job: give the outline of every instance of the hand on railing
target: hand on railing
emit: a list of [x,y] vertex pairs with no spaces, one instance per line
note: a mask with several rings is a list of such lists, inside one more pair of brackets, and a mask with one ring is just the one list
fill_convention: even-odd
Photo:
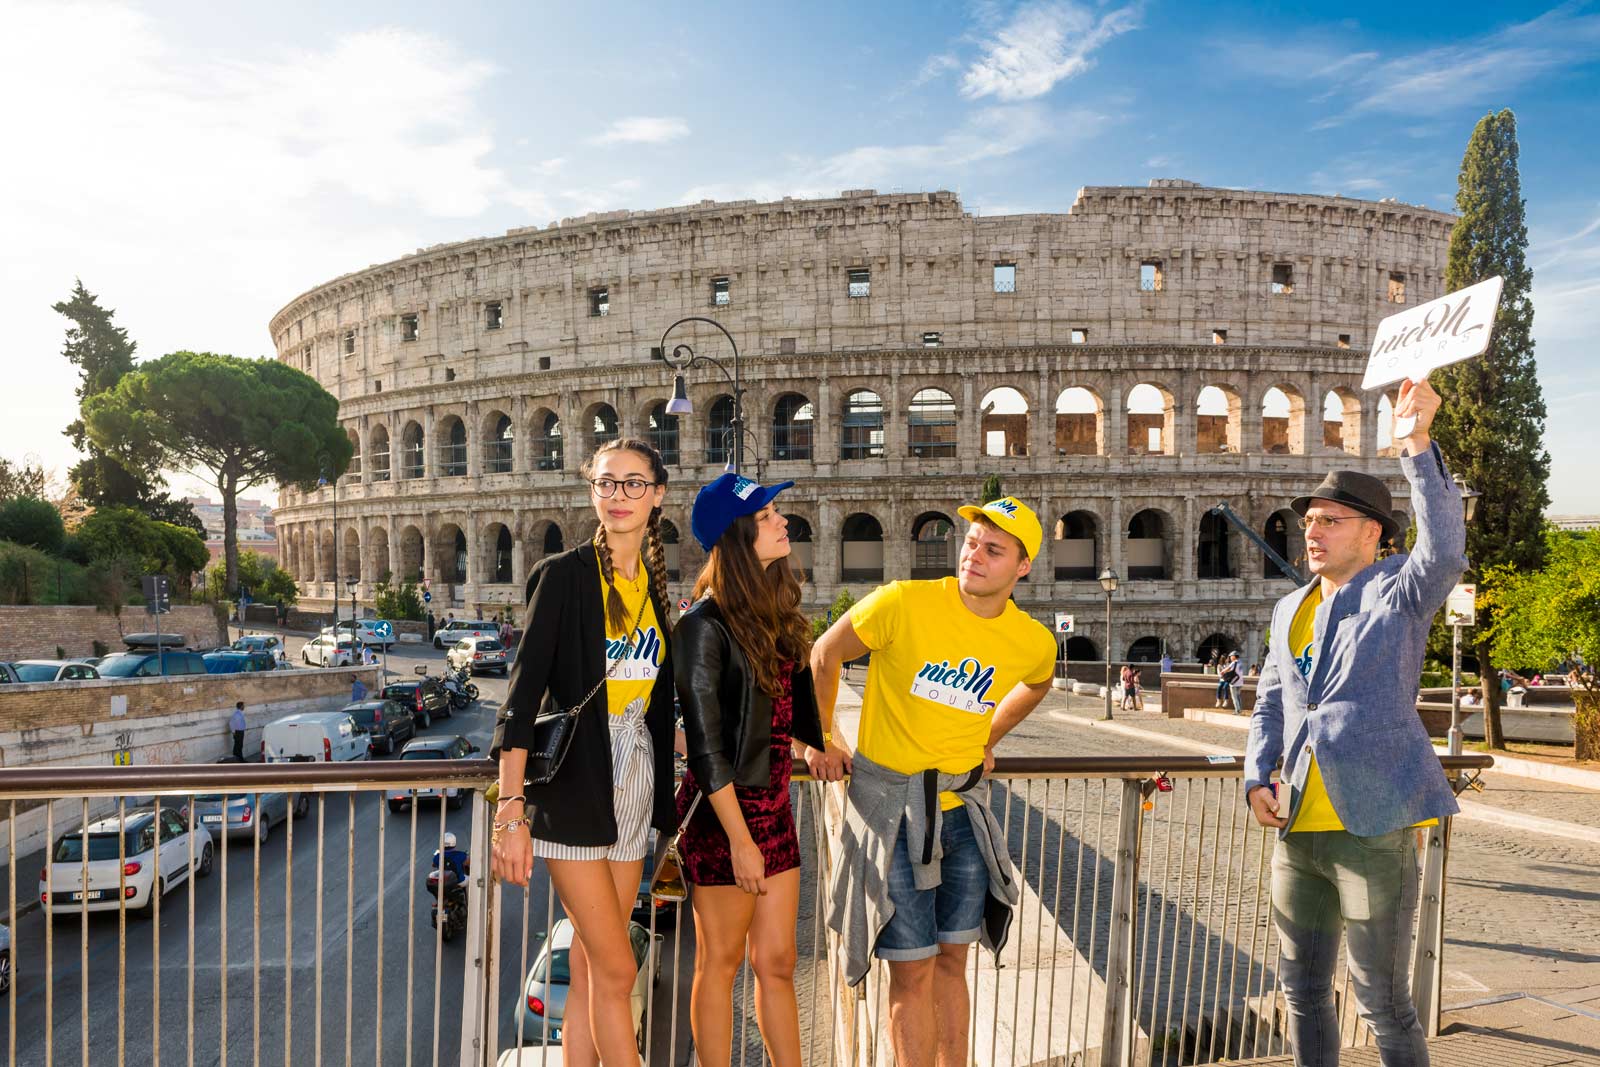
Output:
[[836,741],[830,739],[825,744],[825,748],[821,750],[806,746],[802,754],[813,778],[819,781],[840,781],[851,771],[851,753]]
[[533,861],[530,831],[525,817],[509,820],[515,824],[508,827],[495,826],[492,838],[492,874],[497,880],[521,887],[526,887],[531,877]]
[[1264,827],[1281,828],[1287,825],[1287,819],[1281,816],[1278,800],[1271,786],[1261,785],[1251,790],[1248,796],[1248,802],[1257,821]]

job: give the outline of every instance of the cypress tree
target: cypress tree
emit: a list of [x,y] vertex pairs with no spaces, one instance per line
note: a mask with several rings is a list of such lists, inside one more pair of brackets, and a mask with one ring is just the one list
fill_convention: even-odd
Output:
[[1545,554],[1544,513],[1548,503],[1549,454],[1541,447],[1546,409],[1536,374],[1532,332],[1531,271],[1526,262],[1527,233],[1519,173],[1515,115],[1509,108],[1483,117],[1471,135],[1461,166],[1456,207],[1459,217],[1451,235],[1445,289],[1452,292],[1499,274],[1505,281],[1489,350],[1480,358],[1450,365],[1431,375],[1443,402],[1431,431],[1451,469],[1482,494],[1467,533],[1469,576],[1479,584],[1478,625],[1465,637],[1478,657],[1482,682],[1486,742],[1492,748],[1502,748],[1500,675],[1491,662],[1487,635],[1491,629],[1493,568],[1506,566],[1527,574],[1542,566]]

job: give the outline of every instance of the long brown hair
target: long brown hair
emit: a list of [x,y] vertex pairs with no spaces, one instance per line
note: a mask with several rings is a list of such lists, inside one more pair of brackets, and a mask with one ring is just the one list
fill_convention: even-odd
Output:
[[[664,609],[658,620],[664,633],[671,633],[671,600],[667,592],[668,575],[660,526],[662,518],[661,508],[653,507],[649,516],[646,532],[644,558],[650,587],[660,599]],[[607,626],[613,631],[622,632],[630,622],[622,597],[616,587],[611,553],[603,523],[597,527],[592,541],[600,561],[603,578],[607,589],[605,600]],[[617,438],[601,444],[581,469],[585,481],[592,479],[599,459],[608,452],[624,450],[636,453],[650,462],[652,479],[662,487],[668,483],[668,472],[660,453],[649,443],[637,438]]]
[[692,596],[697,599],[709,592],[715,596],[726,624],[750,663],[759,688],[769,696],[777,696],[781,688],[780,664],[787,663],[790,669],[809,660],[811,641],[810,625],[799,609],[801,590],[787,557],[761,567],[754,549],[758,525],[752,515],[736,518],[713,547],[695,583]]

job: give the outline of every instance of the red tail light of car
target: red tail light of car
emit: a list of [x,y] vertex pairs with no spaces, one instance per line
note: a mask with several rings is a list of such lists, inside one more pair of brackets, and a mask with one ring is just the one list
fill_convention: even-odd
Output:
[[331,750],[331,742],[329,738],[323,737],[323,744],[325,761],[330,762],[332,761]]
[[528,1009],[534,1014],[542,1016],[546,1013],[543,1001],[536,996],[530,995],[527,997]]
[[138,873],[142,869],[142,865],[136,861],[129,861],[123,865],[122,872],[124,876],[132,876]]

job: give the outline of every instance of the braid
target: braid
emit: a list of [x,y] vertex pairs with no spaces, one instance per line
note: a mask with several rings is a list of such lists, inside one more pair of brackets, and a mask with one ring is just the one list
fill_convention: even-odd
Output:
[[660,534],[661,508],[653,508],[648,521],[646,563],[651,584],[661,598],[666,614],[659,620],[664,633],[670,634],[672,605],[667,586],[668,577],[664,547]]
[[592,540],[601,564],[602,573],[607,589],[605,597],[606,618],[608,628],[619,633],[624,631],[628,623],[626,608],[620,593],[616,588],[613,567],[613,563],[603,523],[597,529]]

